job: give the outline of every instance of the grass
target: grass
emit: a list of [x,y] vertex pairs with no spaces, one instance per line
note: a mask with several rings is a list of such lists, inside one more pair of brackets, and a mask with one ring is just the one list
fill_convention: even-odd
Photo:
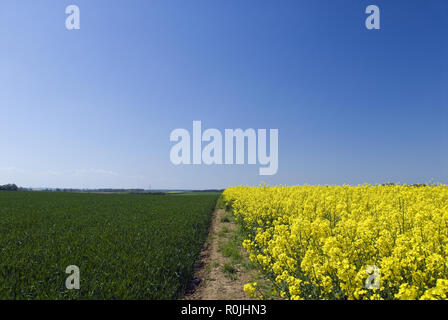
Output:
[[226,226],[224,226],[220,231],[218,234],[219,237],[223,237],[227,235],[230,231],[230,229]]
[[[180,297],[193,274],[195,264],[205,240],[218,194],[170,195],[92,194],[48,192],[2,192],[0,194],[0,299],[174,299]],[[80,267],[81,290],[65,289],[66,269],[70,264]]]
[[235,225],[234,217],[228,211],[225,216],[230,220],[228,221],[236,227],[231,230],[229,226],[224,226],[221,230],[219,234],[228,236],[220,242],[218,251],[223,255],[222,256],[230,259],[231,263],[235,264],[239,264],[243,263],[242,246],[242,242],[244,239],[244,235],[239,225]]
[[230,263],[225,263],[222,268],[222,272],[229,278],[233,280],[236,280],[237,278],[237,269]]
[[231,222],[231,216],[230,218],[229,214],[225,214],[227,215],[222,216],[220,220],[222,223],[227,223]]
[[217,201],[216,204],[216,209],[226,209],[226,204],[222,196],[220,196]]
[[224,242],[220,244],[219,250],[224,257],[230,258],[230,260],[233,264],[237,264],[242,262],[243,254],[242,256],[241,249],[241,244],[238,240],[238,236],[236,232],[232,234],[231,238]]
[[[237,266],[243,266],[245,262],[244,257],[242,253],[242,249],[241,244],[243,240],[243,234],[239,227],[234,224],[234,217],[228,211],[224,216],[227,223],[228,221],[230,226],[224,225],[218,235],[221,239],[218,249],[222,256],[228,259],[228,262],[225,263],[222,268],[223,273],[229,278],[233,280],[238,279],[237,270]],[[237,228],[230,228],[231,225],[235,226]],[[220,221],[223,221],[222,217]]]
[[251,273],[251,282],[257,282],[258,286],[258,292],[262,294],[264,299],[279,299],[278,293],[276,294],[272,283],[266,279],[264,274],[258,271],[260,266],[257,263],[250,261],[242,245],[242,243],[245,238],[245,234],[241,226],[235,222],[235,218],[231,212],[231,207],[230,209],[224,205],[227,211],[225,215],[221,218],[221,222],[229,223],[229,226],[225,225],[218,234],[220,236],[219,251],[223,257],[227,258],[227,262],[223,265],[221,269],[225,276],[232,280],[238,279],[238,273]]

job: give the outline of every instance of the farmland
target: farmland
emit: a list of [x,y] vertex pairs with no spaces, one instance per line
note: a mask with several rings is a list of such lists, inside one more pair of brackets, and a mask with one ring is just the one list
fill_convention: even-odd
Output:
[[[286,299],[424,299],[448,299],[448,187],[444,185],[423,186],[390,185],[384,186],[359,185],[354,186],[233,187],[224,191],[223,196],[247,234],[243,244],[250,254],[250,258],[272,283],[278,295]],[[249,283],[244,286],[247,293],[254,296],[260,296],[256,283]]]
[[[112,194],[91,194],[52,192],[11,192],[1,191],[0,196],[0,299],[173,299],[181,297],[192,275],[194,266],[205,238],[218,193],[201,194],[157,195]],[[65,271],[68,265],[77,265],[80,270],[80,290],[66,290],[65,282],[68,275]]]

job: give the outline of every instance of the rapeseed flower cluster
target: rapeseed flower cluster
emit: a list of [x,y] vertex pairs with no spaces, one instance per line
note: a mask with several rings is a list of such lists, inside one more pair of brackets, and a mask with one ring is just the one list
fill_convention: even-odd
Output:
[[[373,186],[367,185],[345,186],[233,187],[225,190],[223,196],[247,235],[243,245],[249,253],[250,259],[258,264],[267,278],[271,280],[278,294],[287,299],[448,299],[448,186],[442,185],[417,187],[402,185]],[[252,294],[256,291],[249,285],[245,289]],[[369,286],[373,278],[379,287]]]

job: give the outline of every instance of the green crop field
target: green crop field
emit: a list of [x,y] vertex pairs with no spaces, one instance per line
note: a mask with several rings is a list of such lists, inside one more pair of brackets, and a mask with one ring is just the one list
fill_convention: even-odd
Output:
[[[0,299],[175,299],[181,297],[188,282],[192,277],[194,266],[205,238],[218,193],[182,195],[89,194],[40,192],[13,192],[1,191],[0,196]],[[68,276],[65,272],[68,265],[77,265],[80,271],[80,289],[68,290],[64,284]]]

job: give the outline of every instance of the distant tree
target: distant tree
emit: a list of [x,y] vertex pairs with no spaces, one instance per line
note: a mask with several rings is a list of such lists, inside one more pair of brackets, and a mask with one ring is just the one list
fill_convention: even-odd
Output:
[[416,187],[427,187],[427,185],[425,184],[414,184],[411,186]]
[[12,184],[6,184],[8,185],[4,185],[0,186],[0,190],[3,191],[17,191],[20,189],[16,186],[18,185]]

